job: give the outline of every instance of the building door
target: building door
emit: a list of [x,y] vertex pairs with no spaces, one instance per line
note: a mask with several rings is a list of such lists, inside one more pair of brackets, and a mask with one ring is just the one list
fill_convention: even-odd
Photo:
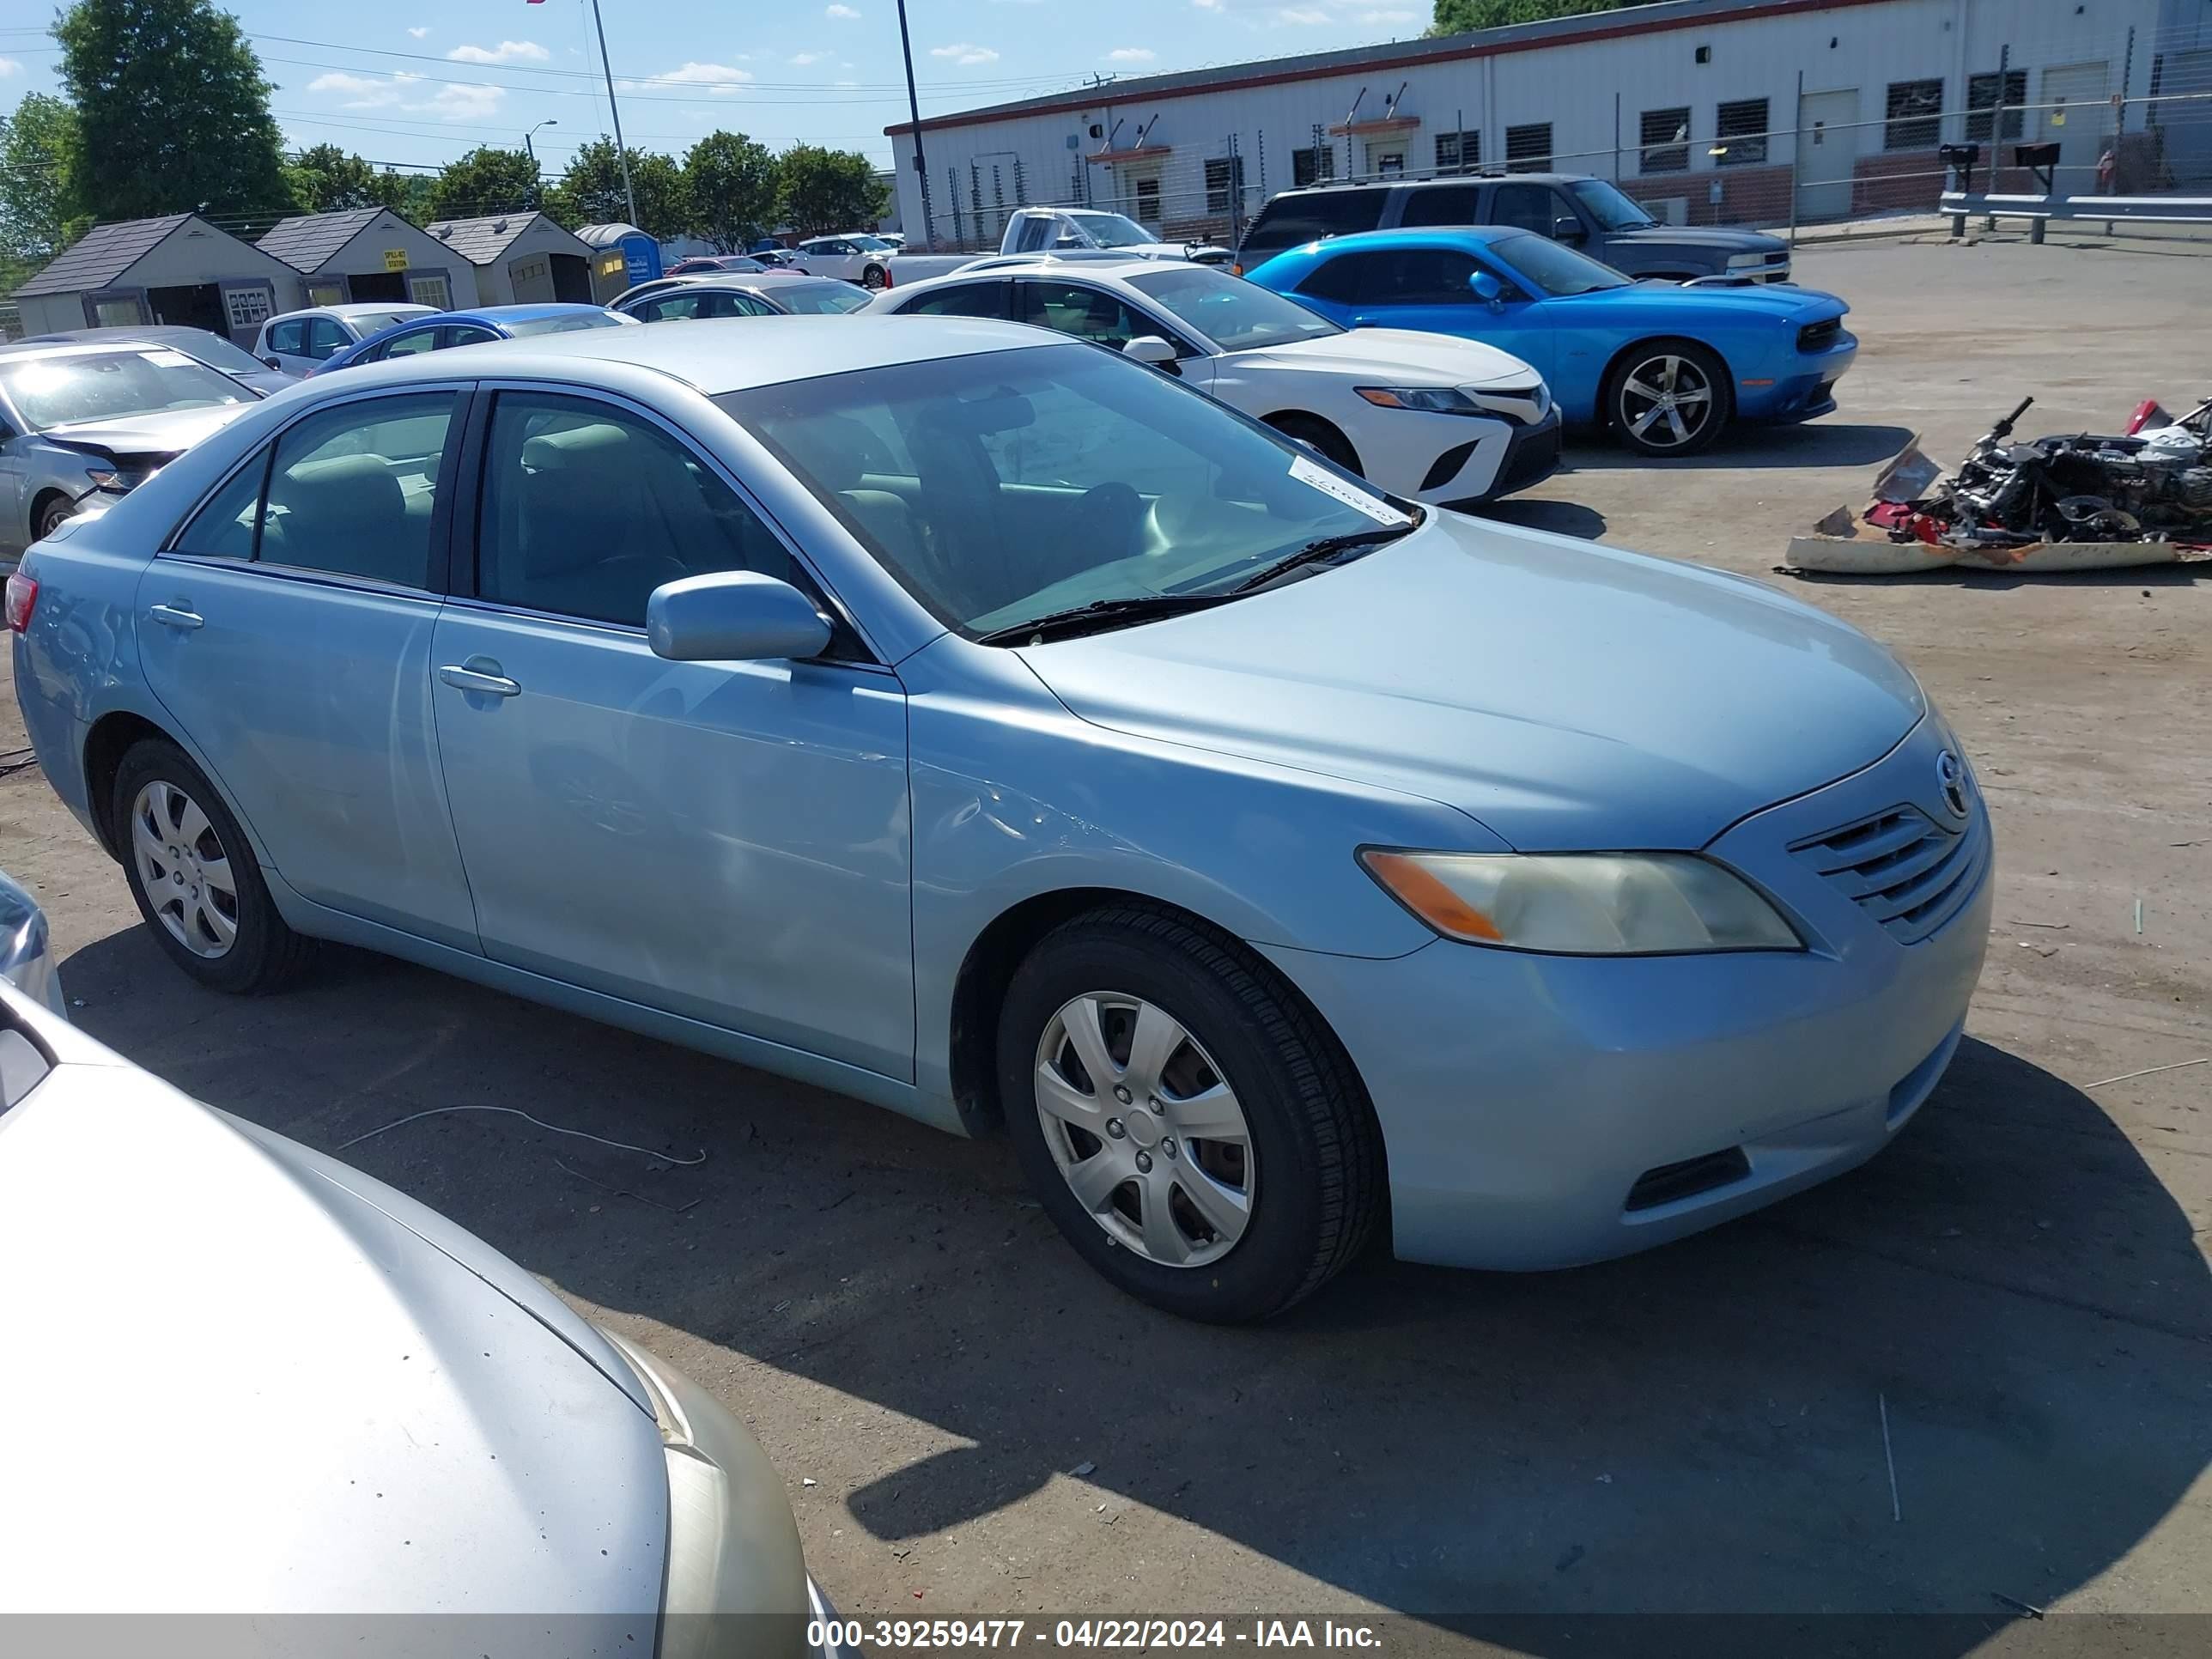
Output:
[[406,302],[408,298],[404,276],[400,271],[380,271],[349,274],[348,279],[350,300],[356,302],[373,301]]
[[2104,60],[2047,68],[2042,73],[2039,112],[2040,140],[2061,146],[2056,183],[2060,194],[2093,193],[2096,189],[2095,167],[2112,122],[2106,100],[2110,90],[2109,65]]
[[582,255],[555,254],[549,257],[550,270],[550,279],[554,290],[554,297],[561,302],[589,304],[592,300],[592,287],[588,260]]
[[516,259],[509,265],[508,273],[514,303],[546,303],[555,301],[556,295],[551,272],[551,263],[549,256],[541,255]]
[[147,299],[156,323],[194,327],[227,336],[227,326],[219,285],[209,283],[149,289]]
[[1847,217],[1852,207],[1852,184],[1860,138],[1857,88],[1804,94],[1800,101],[1796,177],[1798,193],[1797,216],[1805,221]]

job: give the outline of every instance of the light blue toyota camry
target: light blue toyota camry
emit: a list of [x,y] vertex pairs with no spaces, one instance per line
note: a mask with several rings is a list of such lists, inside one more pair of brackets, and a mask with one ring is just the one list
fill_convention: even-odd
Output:
[[1860,1164],[1900,1131],[1952,1058],[1987,941],[1992,842],[1968,764],[1911,674],[1864,635],[1757,583],[1397,501],[1148,367],[1013,324],[866,318],[751,319],[471,346],[314,380],[255,407],[112,507],[36,545],[7,592],[17,692],[47,778],[121,866],[154,939],[196,981],[234,993],[273,991],[301,969],[311,939],[340,939],[866,1098],[954,1133],[1004,1132],[1069,1244],[1125,1291],[1194,1318],[1253,1320],[1296,1303],[1384,1231],[1401,1258],[1491,1268],[1558,1267],[1636,1250],[1737,1215]]

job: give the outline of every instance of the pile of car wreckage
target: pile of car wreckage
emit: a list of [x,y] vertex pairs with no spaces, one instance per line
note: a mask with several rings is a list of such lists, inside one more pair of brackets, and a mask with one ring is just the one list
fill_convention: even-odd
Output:
[[1886,575],[1951,566],[2012,572],[2068,570],[2163,563],[2212,556],[2212,399],[2176,419],[2152,399],[2140,404],[2122,435],[2072,434],[2014,443],[2011,433],[2034,400],[2029,397],[1997,422],[1949,476],[1911,443],[1875,478],[1873,503],[1863,516],[1842,507],[1789,544],[1786,570]]

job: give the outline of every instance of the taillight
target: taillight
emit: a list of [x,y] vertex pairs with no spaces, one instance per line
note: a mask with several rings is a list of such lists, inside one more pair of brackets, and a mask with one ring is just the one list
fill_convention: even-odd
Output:
[[1245,274],[1243,268],[1241,264],[1232,263],[1230,267],[1230,272],[1234,276],[1241,277]]
[[22,634],[28,629],[39,589],[37,581],[19,569],[9,575],[6,581],[4,605],[7,626],[13,633]]

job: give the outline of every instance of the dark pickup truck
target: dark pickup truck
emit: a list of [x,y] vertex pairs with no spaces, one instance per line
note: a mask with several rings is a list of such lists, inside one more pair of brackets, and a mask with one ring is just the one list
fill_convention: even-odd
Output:
[[1410,182],[1382,182],[1298,189],[1274,196],[1256,216],[1238,249],[1235,269],[1242,275],[1289,248],[1338,235],[1405,228],[1511,225],[1570,244],[1628,276],[1685,281],[1705,277],[1772,283],[1787,281],[1791,269],[1788,245],[1760,232],[1733,228],[1677,227],[1661,223],[1608,181],[1579,174],[1522,173],[1497,178],[1462,176]]

